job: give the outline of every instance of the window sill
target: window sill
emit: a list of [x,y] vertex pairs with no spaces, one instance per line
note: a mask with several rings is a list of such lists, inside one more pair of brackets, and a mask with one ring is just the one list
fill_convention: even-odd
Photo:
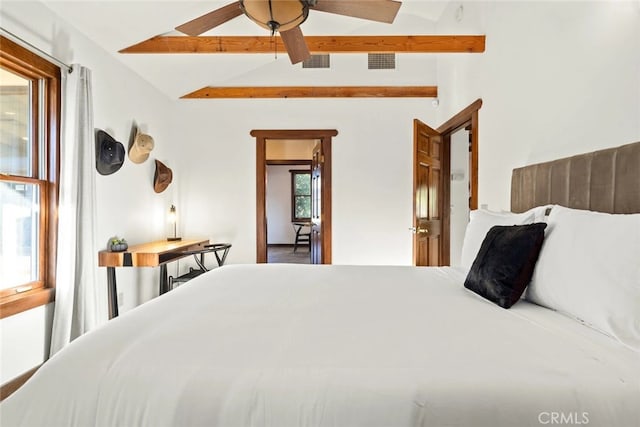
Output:
[[39,306],[47,304],[55,300],[55,288],[41,288],[5,297],[0,300],[0,319],[20,313]]

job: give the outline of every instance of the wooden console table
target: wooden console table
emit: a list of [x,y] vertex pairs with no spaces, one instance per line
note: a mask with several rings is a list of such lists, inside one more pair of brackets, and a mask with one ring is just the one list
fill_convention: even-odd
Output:
[[209,243],[209,239],[184,239],[179,241],[171,241],[163,240],[130,246],[125,252],[112,252],[105,250],[98,252],[98,262],[100,267],[107,267],[109,314],[109,320],[118,315],[117,289],[115,267],[160,267],[159,295],[169,291],[168,278],[166,264],[189,255],[187,252],[201,249]]

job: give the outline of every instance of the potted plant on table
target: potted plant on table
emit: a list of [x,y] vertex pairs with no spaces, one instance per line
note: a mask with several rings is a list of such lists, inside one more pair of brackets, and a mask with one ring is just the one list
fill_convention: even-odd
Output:
[[120,252],[124,251],[128,248],[128,244],[124,238],[119,238],[116,236],[109,239],[108,247],[109,251],[114,252]]

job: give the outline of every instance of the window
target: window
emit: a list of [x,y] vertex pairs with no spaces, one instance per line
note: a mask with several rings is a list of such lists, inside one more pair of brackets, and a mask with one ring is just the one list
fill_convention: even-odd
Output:
[[0,43],[0,256],[0,317],[5,317],[52,301],[54,281],[57,201],[57,159],[59,132],[60,68],[1,36]]
[[291,176],[292,188],[291,192],[292,196],[292,221],[309,221],[311,217],[311,175],[310,171],[298,170],[291,170]]

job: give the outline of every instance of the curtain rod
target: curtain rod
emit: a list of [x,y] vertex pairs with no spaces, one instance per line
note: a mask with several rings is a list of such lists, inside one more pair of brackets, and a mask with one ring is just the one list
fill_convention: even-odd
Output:
[[39,48],[16,35],[2,27],[0,27],[0,32],[1,32],[10,39],[21,46],[33,51],[39,55],[61,67],[67,69],[69,73],[73,72],[73,67],[51,55]]

